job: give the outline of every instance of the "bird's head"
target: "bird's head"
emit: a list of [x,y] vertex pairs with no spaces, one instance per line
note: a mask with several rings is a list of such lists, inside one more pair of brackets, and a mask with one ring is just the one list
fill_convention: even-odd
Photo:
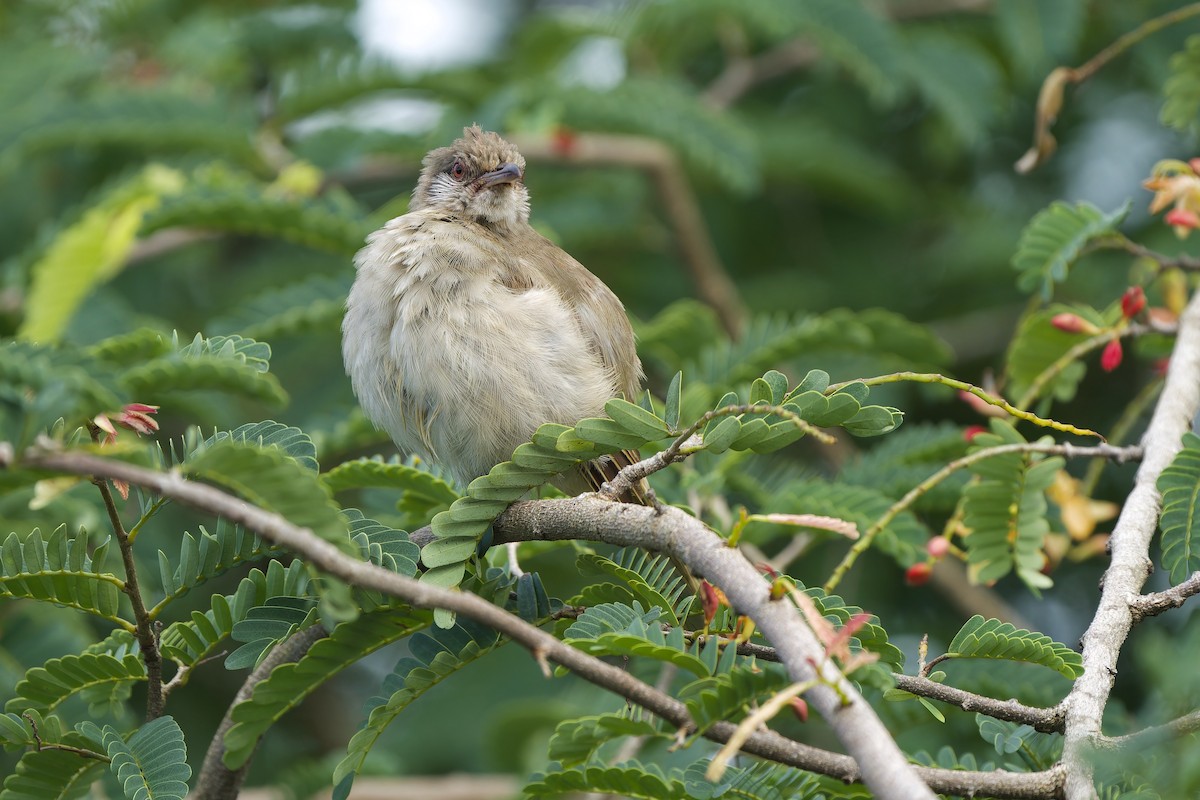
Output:
[[523,182],[525,160],[514,146],[495,133],[472,126],[464,129],[463,136],[448,146],[430,151],[423,160],[423,170],[414,190],[410,210],[437,209],[458,216],[463,216],[493,227],[507,227],[529,220],[528,192]]

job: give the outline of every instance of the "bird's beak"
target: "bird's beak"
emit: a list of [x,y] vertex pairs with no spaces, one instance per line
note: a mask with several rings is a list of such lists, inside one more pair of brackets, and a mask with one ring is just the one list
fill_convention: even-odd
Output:
[[484,173],[479,179],[483,187],[490,187],[502,184],[510,184],[521,180],[522,174],[520,167],[516,164],[511,162],[503,164],[500,168],[490,172]]

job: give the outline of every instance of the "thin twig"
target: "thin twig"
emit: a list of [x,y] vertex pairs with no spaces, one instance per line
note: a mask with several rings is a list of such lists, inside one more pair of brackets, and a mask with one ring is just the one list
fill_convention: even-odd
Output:
[[870,386],[906,381],[944,385],[974,395],[987,403],[1003,410],[1011,416],[1030,422],[1040,427],[1046,427],[1063,432],[1081,436],[1090,436],[1103,440],[1102,436],[1096,432],[1041,417],[1012,405],[1002,398],[992,395],[980,387],[966,382],[933,373],[898,372],[886,375],[833,384],[826,389],[826,395],[830,394],[852,383],[861,383]]
[[1200,593],[1200,571],[1196,571],[1188,578],[1174,587],[1158,592],[1141,595],[1131,601],[1131,607],[1134,623],[1140,622],[1146,618],[1158,615],[1168,610],[1181,607],[1188,598]]
[[58,743],[46,743],[41,739],[35,718],[27,711],[20,714],[30,726],[35,751],[54,750],[59,750],[72,753],[85,758],[108,762],[112,761],[106,754],[91,750]]
[[[131,539],[125,529],[105,475],[94,475],[91,480],[101,494],[122,558],[125,573],[124,592],[130,600],[135,622],[134,634],[139,644],[147,675],[147,697],[146,720],[150,721],[162,715],[165,702],[162,678],[162,660],[153,618],[147,611],[140,588]],[[94,443],[99,441],[101,430],[92,423],[88,427]]]
[[1117,232],[1097,239],[1094,243],[1096,247],[1108,249],[1120,249],[1138,258],[1148,259],[1158,264],[1160,269],[1178,268],[1189,271],[1200,271],[1200,258],[1181,253],[1175,256],[1168,256],[1153,250],[1130,239],[1123,234]]
[[[1043,708],[1025,705],[1015,700],[1002,701],[949,686],[921,677],[892,672],[897,687],[912,694],[947,703],[968,712],[977,712],[1000,720],[1029,725],[1039,731],[1049,733],[1061,732],[1063,724],[1063,711],[1061,707]],[[739,655],[752,656],[763,661],[778,662],[778,656],[773,647],[751,643],[737,643],[736,648]],[[685,632],[685,637],[690,641],[708,638],[694,632]]]
[[601,496],[609,500],[616,500],[629,492],[636,483],[676,462],[681,461],[703,448],[703,441],[697,434],[700,429],[716,418],[738,414],[770,414],[791,422],[798,428],[825,444],[832,444],[835,440],[828,434],[812,425],[792,411],[781,406],[758,403],[726,406],[707,412],[680,434],[668,448],[645,459],[622,468],[614,478],[603,485],[599,491]]
[[1079,67],[1057,67],[1046,78],[1039,93],[1035,123],[1034,145],[1016,162],[1015,168],[1018,173],[1026,174],[1049,159],[1058,145],[1050,130],[1061,111],[1066,85],[1083,83],[1114,59],[1142,40],[1156,32],[1200,13],[1200,3],[1192,3],[1147,21],[1135,29],[1121,36]]
[[1160,745],[1167,739],[1180,737],[1200,730],[1200,710],[1195,710],[1164,724],[1155,726],[1127,735],[1116,737],[1101,737],[1096,744],[1105,750],[1130,748],[1137,750]]
[[1065,443],[1050,443],[1029,442],[1002,445],[981,449],[950,462],[908,492],[868,528],[861,537],[850,549],[822,588],[828,593],[832,593],[846,573],[854,564],[860,555],[870,547],[875,537],[900,514],[935,486],[959,470],[985,459],[1013,453],[1032,453],[1061,456],[1071,458],[1086,457],[1111,459],[1119,463],[1140,457],[1141,451],[1140,447],[1116,447],[1106,444],[1082,446]]
[[1117,338],[1135,337],[1152,333],[1168,332],[1134,322],[1119,330],[1104,331],[1075,344],[1036,376],[1026,391],[1016,403],[1018,407],[1025,408],[1033,404],[1047,384],[1056,377],[1073,362],[1092,351],[1100,348]]

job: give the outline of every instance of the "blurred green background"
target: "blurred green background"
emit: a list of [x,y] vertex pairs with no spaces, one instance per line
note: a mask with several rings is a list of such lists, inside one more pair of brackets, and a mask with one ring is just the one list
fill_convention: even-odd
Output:
[[[240,332],[272,344],[272,369],[291,399],[283,409],[196,392],[138,399],[162,405],[163,437],[271,417],[303,428],[319,440],[323,466],[357,455],[395,451],[358,416],[341,364],[339,322],[353,255],[366,233],[404,210],[422,155],[476,122],[527,143],[534,223],[614,288],[657,351],[645,354],[652,389],[661,394],[687,344],[654,339],[654,317],[673,303],[700,294],[687,266],[708,246],[741,295],[720,297],[725,308],[792,316],[882,307],[928,327],[950,350],[885,355],[831,341],[778,365],[794,378],[821,367],[837,380],[927,364],[974,383],[998,367],[1028,297],[1017,290],[1010,260],[1028,218],[1055,199],[1086,200],[1108,212],[1133,199],[1125,232],[1168,253],[1179,249],[1165,226],[1147,216],[1141,181],[1159,158],[1191,156],[1191,142],[1158,122],[1169,59],[1200,26],[1195,19],[1159,32],[1066,96],[1054,159],[1028,176],[1011,167],[1030,144],[1038,86],[1054,65],[1079,65],[1127,30],[1178,5],[1164,0],[686,0],[586,2],[563,0],[8,0],[0,11],[0,335],[14,335],[23,322],[31,273],[57,238],[155,163],[175,172],[185,186],[146,212],[134,250],[73,308],[62,338],[81,344],[143,326],[190,336]],[[548,688],[524,652],[508,648],[422,698],[375,750],[376,769],[416,772],[533,770],[544,760],[544,739],[563,713],[613,707],[616,700],[580,683]],[[268,738],[250,781],[306,780],[305,763],[338,753],[358,722],[358,711],[398,654],[374,656],[314,698]],[[932,589],[908,589],[896,562],[870,556],[840,588],[849,601],[877,613],[912,659],[921,632],[945,642],[965,617]],[[58,611],[0,602],[0,700],[26,667],[99,638],[89,621]],[[777,459],[702,465],[667,491],[737,496],[739,473],[769,487],[855,465],[861,443],[848,443],[833,456],[803,445]],[[996,590],[1045,633],[1071,644],[1089,619],[1100,567],[1094,563],[1061,571],[1056,589],[1039,601],[1013,580]],[[188,735],[195,763],[240,678],[213,664],[170,704]],[[1151,365],[1131,357],[1115,377],[1095,373],[1055,416],[1104,431],[1129,397],[1112,389],[1145,379]],[[101,528],[101,509],[79,490],[38,515],[23,491],[0,497],[0,520],[9,531],[61,522]],[[1057,299],[1106,306],[1130,283],[1128,258],[1098,256],[1072,274]],[[894,389],[877,395],[907,411],[906,426],[980,421],[947,390]],[[668,147],[667,178],[620,155],[594,164],[583,147],[595,134],[622,134]],[[950,732],[912,705],[883,704],[904,747],[935,750]],[[575,576],[569,552],[531,556],[554,594],[569,596]],[[662,193],[664,182],[687,188],[704,225],[684,228]],[[793,572],[819,583],[845,548],[835,542],[813,551]],[[1016,666],[999,680],[1037,700],[1063,690]],[[719,338],[718,317],[696,304],[675,307],[704,340]],[[1135,681],[1123,683],[1116,715],[1160,701]],[[155,527],[167,541],[139,540],[148,566],[157,547],[172,548],[166,520]],[[1129,471],[1111,470],[1101,488],[1118,498]],[[103,256],[82,246],[66,260]]]

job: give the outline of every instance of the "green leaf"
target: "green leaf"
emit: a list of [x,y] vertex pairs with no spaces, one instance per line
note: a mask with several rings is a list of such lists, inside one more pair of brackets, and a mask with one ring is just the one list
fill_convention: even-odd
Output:
[[955,138],[969,149],[982,144],[1004,101],[1002,76],[993,55],[968,38],[939,31],[915,31],[908,34],[904,71],[922,96],[944,121]]
[[163,716],[143,725],[126,742],[112,726],[104,726],[103,743],[111,761],[110,769],[122,787],[126,800],[182,800],[188,792],[187,782],[191,776],[191,769],[186,760],[186,748],[182,731],[172,716]]
[[667,391],[665,402],[664,420],[671,431],[678,430],[680,415],[680,407],[682,380],[683,373],[679,370],[673,377]]
[[120,658],[107,654],[84,653],[80,655],[69,655],[47,661],[43,666],[29,669],[14,689],[15,695],[6,703],[5,711],[18,713],[32,709],[44,714],[54,711],[60,703],[77,693],[100,687],[112,688],[116,685],[127,686],[134,682],[147,679],[145,666],[138,655],[129,653]]
[[363,458],[342,463],[322,474],[322,480],[334,492],[365,488],[382,488],[395,489],[420,499],[431,508],[448,506],[460,497],[459,493],[446,481],[425,469],[414,465]]
[[168,626],[161,637],[163,655],[190,667],[213,654],[225,639],[231,636],[234,626],[246,618],[252,609],[262,606],[271,599],[282,596],[298,596],[307,587],[308,577],[303,563],[295,559],[287,568],[276,561],[269,562],[266,573],[254,568],[240,582],[236,591],[229,595],[214,594],[211,599],[211,608],[206,612],[192,611],[189,619],[175,622]]
[[721,453],[728,449],[733,442],[738,438],[741,432],[741,421],[735,416],[726,416],[726,417],[714,419],[704,434],[703,438],[704,448],[713,453]]
[[275,406],[287,403],[287,394],[274,376],[267,372],[271,352],[270,345],[240,336],[216,336],[206,339],[198,334],[191,342],[182,346],[175,342],[174,352],[141,363],[121,373],[120,380],[134,396],[151,401],[157,400],[160,394],[193,390],[220,390],[249,397]]
[[656,726],[648,721],[630,718],[623,712],[565,720],[557,725],[549,743],[548,757],[568,768],[587,762],[600,746],[618,737],[627,736],[653,737],[662,735]]
[[[678,627],[690,612],[694,600],[687,594],[688,588],[686,580],[675,570],[668,558],[654,555],[638,548],[624,548],[611,558],[596,554],[581,554],[576,563],[581,574],[607,576],[617,578],[628,588],[634,598],[639,600],[648,608],[659,608],[668,624]],[[587,585],[571,604],[589,606],[597,604]]]
[[157,618],[166,606],[195,587],[239,565],[259,560],[280,550],[276,545],[220,518],[212,533],[201,525],[197,537],[186,531],[182,534],[179,555],[173,568],[168,556],[159,550],[159,572],[164,598],[149,610],[151,617]]
[[1159,523],[1162,530],[1162,564],[1168,570],[1171,584],[1176,586],[1200,569],[1200,457],[1200,438],[1193,431],[1184,434],[1182,447],[1170,464],[1159,476],[1157,487],[1162,494],[1162,513]]
[[1171,75],[1165,82],[1163,90],[1165,98],[1160,117],[1163,124],[1180,131],[1195,130],[1200,124],[1200,35],[1194,35],[1187,38],[1184,49],[1171,56],[1170,62]]
[[1080,255],[1084,247],[1094,239],[1113,232],[1126,216],[1130,208],[1129,203],[1107,214],[1089,203],[1081,202],[1072,206],[1062,201],[1056,201],[1035,216],[1023,231],[1012,264],[1021,274],[1018,279],[1019,288],[1028,292],[1040,289],[1042,297],[1048,301],[1056,284],[1066,280],[1069,267]]
[[[977,461],[968,468],[981,479],[964,490],[963,523],[971,532],[965,539],[970,577],[977,582],[995,581],[1013,571],[1032,589],[1045,588],[1049,579],[1041,573],[1045,560],[1043,546],[1050,529],[1047,519],[1048,504],[1044,494],[1066,462],[1060,457],[1046,457],[1040,454],[1013,452]],[[973,440],[974,450],[1024,441],[1013,426],[1003,420],[993,419],[988,433],[978,434]]]
[[323,275],[314,275],[296,283],[267,290],[226,311],[204,328],[219,333],[238,333],[255,339],[275,341],[282,337],[308,333],[323,333],[336,330],[343,316],[346,296],[350,287],[349,276],[335,278]]
[[410,655],[401,659],[383,683],[381,696],[374,697],[368,702],[367,720],[347,745],[347,754],[335,768],[333,776],[334,791],[333,800],[346,800],[354,778],[362,768],[372,748],[392,722],[416,699],[451,675],[474,662],[505,642],[494,630],[465,619],[450,629],[434,629],[414,635],[409,643]]
[[79,609],[129,629],[133,626],[119,614],[119,598],[124,582],[113,574],[101,571],[108,551],[109,538],[90,537],[84,530],[71,536],[64,525],[56,529],[46,540],[36,528],[23,538],[12,532],[0,545],[0,597],[26,598]]
[[[29,751],[22,755],[12,774],[5,779],[0,794],[0,800],[76,800],[87,797],[93,784],[107,765],[102,761],[84,759],[71,752],[50,749],[39,751]],[[91,744],[81,737],[63,739],[63,745],[85,747]]]
[[30,270],[31,286],[23,304],[24,318],[19,329],[19,336],[30,341],[51,342],[59,340],[75,312],[96,286],[110,279],[124,267],[145,214],[164,198],[182,188],[184,178],[178,171],[153,163],[135,176],[112,190],[77,222],[61,232]]
[[1043,634],[1032,632],[995,619],[985,619],[978,614],[966,622],[949,645],[946,656],[950,658],[989,658],[1033,663],[1048,667],[1071,679],[1077,678],[1083,674],[1082,656],[1067,646],[1056,642]]
[[688,706],[690,716],[698,727],[698,732],[702,733],[714,724],[723,721],[736,722],[743,718],[752,708],[787,686],[791,681],[781,669],[744,666],[735,668],[725,673],[703,677],[688,684],[679,689],[676,696]]
[[690,800],[684,784],[676,778],[669,778],[653,765],[642,765],[634,761],[625,761],[618,767],[593,766],[564,769],[536,774],[524,788],[526,794],[535,797],[553,797],[561,795],[589,792],[641,800]]
[[887,104],[895,100],[899,92],[896,76],[902,74],[902,44],[892,22],[860,0],[801,0],[792,5],[794,23],[806,38],[820,43],[822,51],[852,74],[871,94],[875,101]]
[[[1009,380],[1009,394],[1015,399],[1022,399],[1040,375],[1082,340],[1081,335],[1064,332],[1053,325],[1052,319],[1060,313],[1072,313],[1100,328],[1105,327],[1106,323],[1100,314],[1086,307],[1054,304],[1023,318],[1008,348],[1006,370]],[[1069,364],[1045,384],[1040,396],[1050,397],[1063,402],[1073,399],[1086,370],[1084,361],[1076,361]]]
[[565,630],[564,639],[568,644],[592,655],[644,656],[671,663],[698,676],[710,675],[710,668],[700,656],[702,648],[698,643],[690,651],[686,648],[682,628],[674,628],[670,634],[664,636],[659,618],[662,610],[655,607],[646,612],[639,601],[634,601],[632,607],[613,603],[590,607]]
[[260,422],[244,424],[228,432],[218,431],[204,443],[208,445],[227,440],[248,443],[260,447],[276,447],[306,467],[315,471],[319,471],[315,447],[310,437],[301,429],[270,420],[265,420]]
[[347,522],[333,501],[329,490],[316,474],[276,448],[259,448],[243,442],[226,440],[204,448],[183,465],[185,474],[210,480],[237,493],[251,503],[280,514],[296,525],[310,529],[319,537],[334,544],[344,551],[353,553],[347,533]]
[[236,705],[230,713],[234,724],[225,735],[225,752],[223,761],[228,768],[236,769],[246,762],[269,727],[323,683],[375,650],[407,636],[429,624],[428,614],[416,615],[394,608],[361,615],[358,619],[338,625],[328,637],[317,642],[298,662],[285,664],[276,668],[266,680],[259,683],[250,698]]
[[720,797],[742,800],[844,800],[866,796],[856,794],[848,795],[827,786],[823,786],[820,777],[799,769],[764,761],[754,762],[744,767],[728,767],[718,783],[714,784],[706,778],[705,773],[709,763],[706,758],[690,765],[684,772],[683,776],[690,800],[715,800]]
[[620,398],[614,398],[605,403],[605,411],[612,420],[620,425],[630,433],[647,441],[655,441],[668,435],[669,429],[665,422],[651,412]]

